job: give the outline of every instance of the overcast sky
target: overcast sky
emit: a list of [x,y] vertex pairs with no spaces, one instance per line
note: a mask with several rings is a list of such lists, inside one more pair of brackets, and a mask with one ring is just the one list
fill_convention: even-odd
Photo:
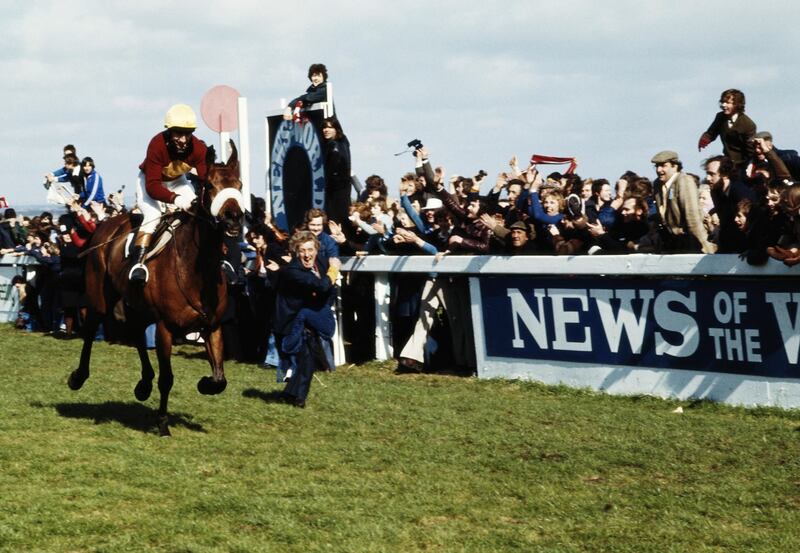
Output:
[[[0,106],[0,156],[6,168],[0,191],[14,205],[44,203],[43,174],[60,166],[62,145],[74,142],[80,156],[93,156],[108,193],[126,184],[126,199],[131,202],[133,184],[150,138],[162,129],[164,112],[175,102],[189,103],[198,113],[203,93],[219,83],[234,87],[249,101],[253,191],[263,196],[266,164],[264,116],[279,109],[280,98],[290,98],[306,90],[308,64],[325,62],[334,87],[337,112],[352,145],[353,171],[362,178],[377,172],[394,190],[401,174],[413,168],[411,155],[394,156],[410,139],[419,138],[430,148],[433,162],[452,173],[471,175],[482,169],[496,175],[514,153],[525,161],[532,153],[578,157],[580,176],[614,178],[629,168],[651,177],[650,156],[664,148],[678,151],[688,169],[698,173],[701,159],[722,150],[718,140],[700,155],[695,143],[717,112],[720,91],[738,87],[747,95],[747,112],[762,130],[771,130],[779,147],[800,148],[798,95],[800,3],[787,1],[547,1],[339,2],[191,1],[0,1]],[[219,140],[202,123],[197,135],[212,144]]]

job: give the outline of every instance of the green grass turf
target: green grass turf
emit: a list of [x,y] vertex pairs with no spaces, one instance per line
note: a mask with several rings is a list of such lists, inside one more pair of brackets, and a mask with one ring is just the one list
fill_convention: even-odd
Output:
[[[172,438],[159,438],[155,426],[158,391],[145,404],[135,401],[132,391],[139,373],[134,349],[97,342],[89,381],[76,393],[66,387],[66,375],[76,366],[81,343],[19,332],[5,325],[0,330],[3,371],[0,400],[0,551],[693,551],[800,551],[800,415],[797,411],[747,410],[700,402],[673,402],[644,397],[622,398],[529,383],[429,375],[394,375],[388,362],[341,368],[314,381],[306,410],[266,401],[278,389],[273,371],[235,363],[226,364],[229,388],[217,397],[200,396],[195,389],[198,378],[210,372],[197,347],[181,346],[173,357],[176,378],[171,398]],[[684,414],[671,413],[680,404]]]

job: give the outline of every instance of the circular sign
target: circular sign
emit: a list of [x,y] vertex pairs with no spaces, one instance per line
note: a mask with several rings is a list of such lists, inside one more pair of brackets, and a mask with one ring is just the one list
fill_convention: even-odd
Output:
[[[313,124],[309,122],[302,124],[281,120],[273,144],[270,157],[270,185],[273,215],[279,228],[289,231],[298,223],[302,221],[302,214],[311,207],[324,209],[325,197],[325,186],[324,163],[321,144]],[[307,158],[307,164],[300,164],[295,156],[290,155],[292,150],[303,152]],[[311,190],[297,190],[301,186],[310,185]],[[310,175],[296,174],[304,172],[310,170]],[[310,195],[311,205],[307,203]]]
[[210,89],[203,97],[201,103],[201,114],[204,121],[211,130],[218,132],[230,132],[236,130],[238,126],[238,99],[240,96],[239,92],[233,88],[226,85],[219,85]]

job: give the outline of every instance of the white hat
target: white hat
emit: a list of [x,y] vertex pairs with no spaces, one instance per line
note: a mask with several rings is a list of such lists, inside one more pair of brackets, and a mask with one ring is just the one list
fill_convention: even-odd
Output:
[[420,209],[424,211],[427,210],[435,210],[439,209],[443,207],[443,202],[438,198],[428,198],[428,199],[424,207]]

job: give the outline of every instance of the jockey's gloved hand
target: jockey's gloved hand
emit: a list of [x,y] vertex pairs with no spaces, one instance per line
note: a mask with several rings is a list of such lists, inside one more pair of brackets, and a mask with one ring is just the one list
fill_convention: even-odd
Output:
[[174,200],[174,205],[179,208],[184,210],[188,210],[191,206],[194,198],[188,195],[177,195]]

